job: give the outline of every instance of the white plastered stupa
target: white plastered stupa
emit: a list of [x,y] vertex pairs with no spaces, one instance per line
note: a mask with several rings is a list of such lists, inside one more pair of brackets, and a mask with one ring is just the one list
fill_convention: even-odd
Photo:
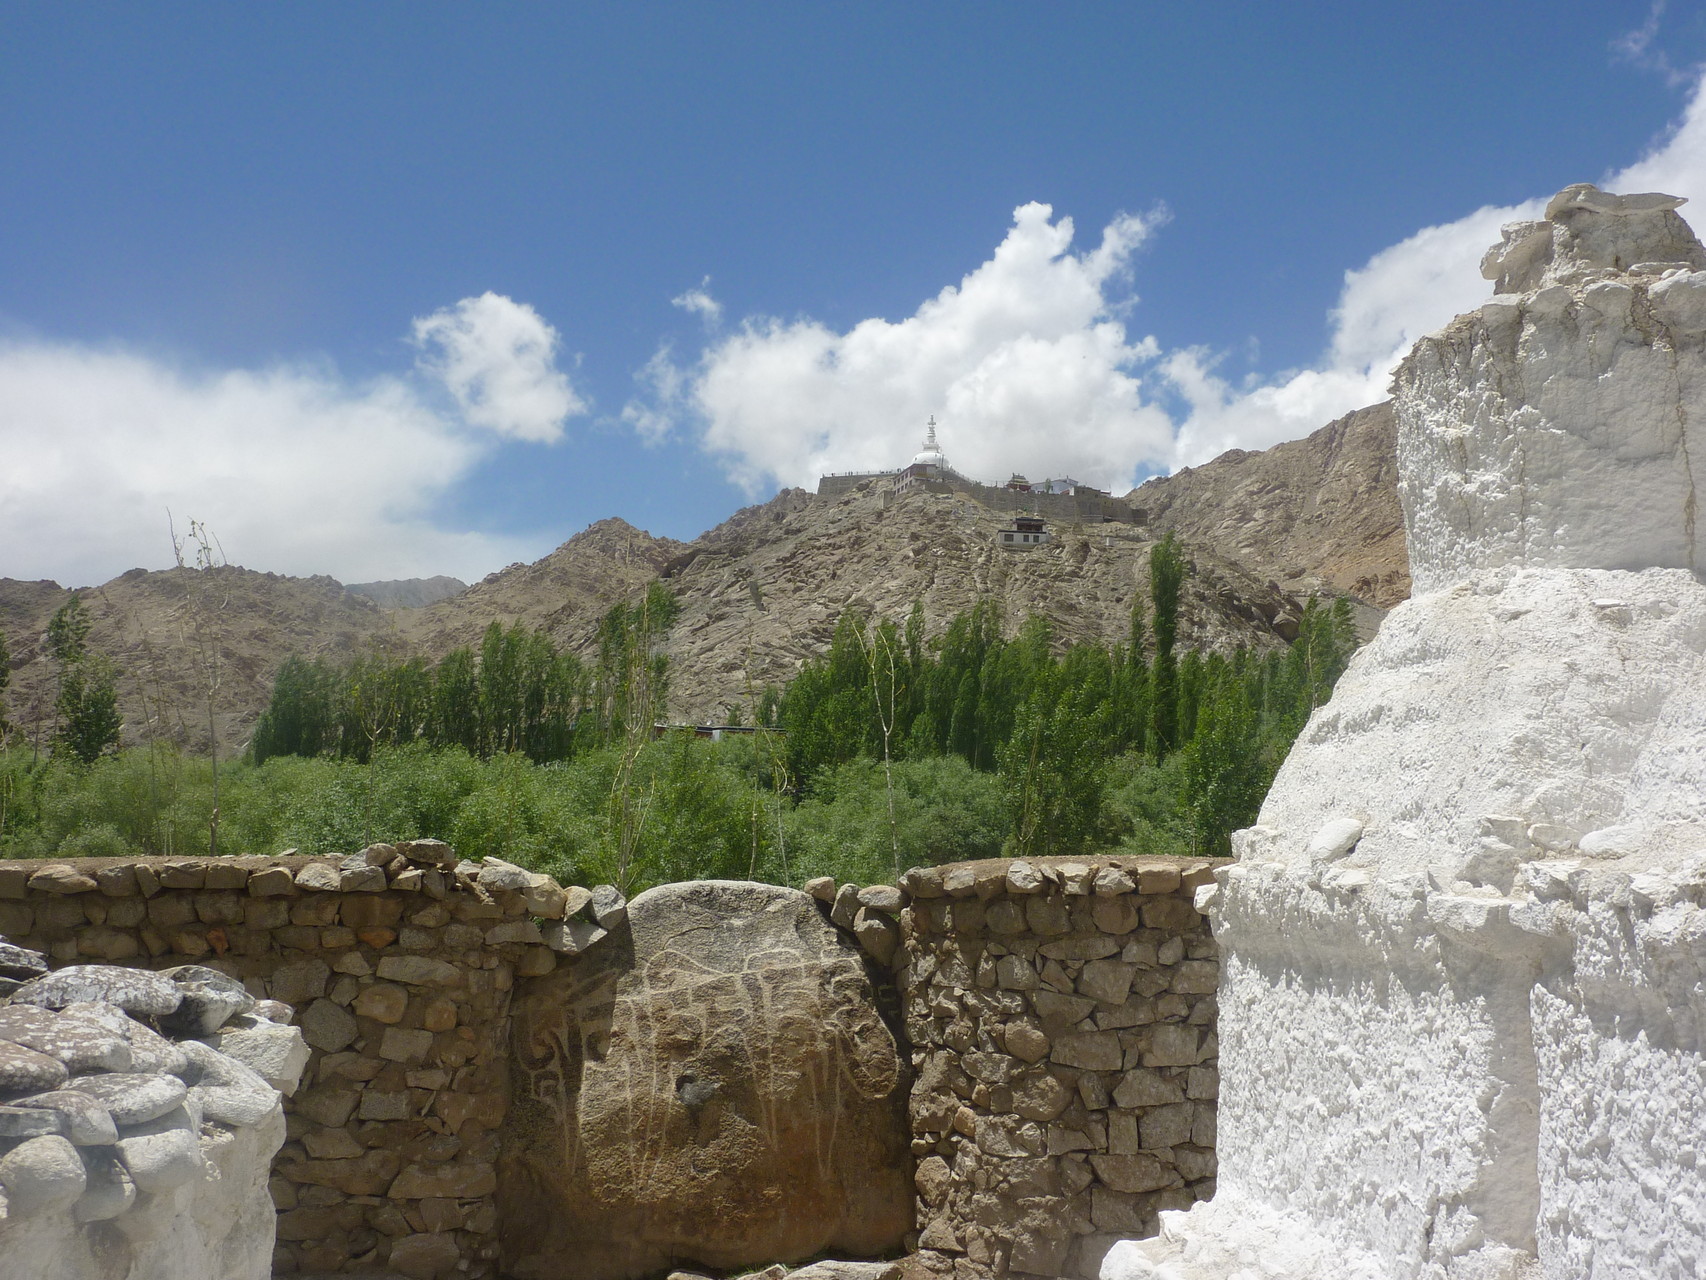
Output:
[[1483,264],[1496,296],[1417,344],[1395,375],[1399,464],[1414,587],[1301,734],[1252,828],[1235,836],[1236,860],[1203,895],[1221,945],[1219,1171],[1213,1200],[1163,1216],[1159,1237],[1114,1246],[1103,1280],[1686,1280],[1706,1274],[1706,609],[1694,468],[1706,469],[1706,253],[1665,195],[1615,196],[1579,185],[1558,194],[1541,221],[1511,225]]

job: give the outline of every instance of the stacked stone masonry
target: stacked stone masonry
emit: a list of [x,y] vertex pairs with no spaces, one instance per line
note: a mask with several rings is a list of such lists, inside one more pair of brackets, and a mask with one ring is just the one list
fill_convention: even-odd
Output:
[[967,1280],[1016,1275],[1094,1277],[1106,1250],[1119,1238],[1153,1233],[1160,1210],[1182,1208],[1214,1194],[1217,1067],[1214,1005],[1219,963],[1207,922],[1192,906],[1196,888],[1212,882],[1212,864],[1202,860],[1119,859],[996,861],[910,871],[903,882],[913,902],[901,916],[896,971],[917,1071],[911,1106],[919,1223],[917,1270]]
[[[291,1005],[309,1051],[300,1086],[286,1102],[288,1137],[275,1162],[271,1193],[278,1210],[275,1274],[390,1268],[407,1276],[496,1275],[495,1159],[508,1099],[508,1006],[516,976],[549,971],[558,962],[535,917],[558,916],[559,946],[570,895],[547,878],[500,864],[460,864],[440,841],[379,846],[345,859],[287,857],[0,864],[0,934],[48,954],[56,965],[104,961],[162,969],[195,962],[238,978],[252,995]],[[248,1060],[264,1078],[278,1079],[302,1063],[269,1062],[264,1044]]]
[[[273,1274],[384,1271],[411,1277],[494,1277],[501,1272],[499,1154],[512,1091],[512,1001],[520,988],[627,931],[627,904],[613,888],[574,888],[496,860],[462,862],[438,840],[375,846],[346,858],[258,857],[0,863],[0,935],[46,954],[55,968],[107,962],[157,971],[197,965],[237,979],[254,999],[290,1006],[297,1028],[229,1026],[208,1040],[285,1094],[286,1139],[274,1162],[270,1191],[278,1212]],[[898,886],[808,885],[826,915],[864,949],[878,990],[897,994],[915,1076],[909,1110],[919,1212],[911,1272],[977,1280],[1011,1274],[1091,1276],[1112,1239],[1153,1231],[1156,1213],[1212,1194],[1214,1183],[1216,949],[1191,895],[1213,877],[1206,861],[1106,857],[964,864],[909,871]]]

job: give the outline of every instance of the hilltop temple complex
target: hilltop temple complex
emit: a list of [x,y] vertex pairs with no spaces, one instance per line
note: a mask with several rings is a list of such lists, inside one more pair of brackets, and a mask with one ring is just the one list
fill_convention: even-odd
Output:
[[1003,486],[988,485],[969,478],[950,465],[936,435],[936,424],[932,415],[921,448],[905,466],[897,470],[825,474],[818,480],[817,494],[822,497],[835,497],[872,485],[896,496],[912,492],[964,495],[995,511],[1027,515],[1066,524],[1145,523],[1145,512],[1123,499],[1073,479],[1049,479],[1035,484],[1016,474]]

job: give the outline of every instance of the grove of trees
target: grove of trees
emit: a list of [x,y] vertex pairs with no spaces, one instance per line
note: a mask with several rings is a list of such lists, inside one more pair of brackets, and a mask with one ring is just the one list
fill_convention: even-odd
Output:
[[[995,855],[1130,852],[1226,854],[1229,832],[1251,822],[1278,765],[1312,710],[1326,699],[1356,644],[1347,602],[1308,604],[1289,650],[1224,654],[1178,649],[1178,606],[1188,563],[1171,537],[1152,548],[1150,598],[1133,607],[1128,634],[1114,644],[1055,645],[1047,620],[1031,616],[1010,632],[989,603],[954,618],[930,641],[921,605],[901,620],[844,614],[826,651],[785,686],[760,691],[746,710],[755,731],[716,743],[654,729],[667,703],[669,672],[663,646],[677,606],[661,582],[604,615],[585,659],[521,624],[491,623],[479,643],[438,659],[365,657],[344,665],[293,656],[282,665],[245,757],[217,766],[155,743],[117,753],[111,664],[87,650],[87,619],[76,599],[56,616],[48,644],[60,672],[59,727],[48,759],[16,745],[0,752],[0,856],[206,852],[211,811],[222,851],[347,851],[375,840],[441,835],[466,856],[494,853],[583,883],[605,879],[627,888],[693,877],[888,879],[907,865]],[[0,640],[0,691],[8,670]]]

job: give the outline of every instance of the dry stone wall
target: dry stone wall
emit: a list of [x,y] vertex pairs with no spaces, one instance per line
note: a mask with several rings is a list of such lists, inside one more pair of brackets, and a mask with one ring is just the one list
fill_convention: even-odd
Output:
[[[574,993],[605,1022],[653,1039],[671,1018],[695,1034],[666,1046],[680,1062],[656,1094],[659,1123],[632,1138],[671,1135],[693,1148],[735,1122],[740,1087],[722,1080],[724,1059],[765,1060],[764,1106],[799,1101],[775,1097],[775,1051],[832,1030],[845,1066],[825,1057],[823,1088],[865,1110],[856,1122],[879,1172],[855,1176],[822,1161],[821,1180],[852,1195],[842,1226],[823,1205],[812,1211],[829,1247],[913,1248],[913,1276],[1090,1275],[1113,1238],[1152,1231],[1156,1214],[1214,1191],[1216,950],[1191,894],[1210,879],[1207,862],[1166,859],[997,861],[909,871],[899,886],[808,885],[844,947],[816,939],[809,901],[793,890],[724,887],[741,909],[706,926],[727,934],[721,953],[705,956],[658,921],[666,965],[625,976],[637,936],[620,893],[573,887],[498,861],[462,862],[441,841],[375,846],[351,856],[0,863],[0,933],[66,967],[105,961],[158,971],[194,964],[230,977],[297,1027],[251,1018],[208,1039],[285,1094],[286,1136],[270,1181],[278,1221],[274,1274],[385,1271],[416,1278],[492,1277],[518,1258],[527,1233],[500,1220],[521,1201],[498,1184],[524,1165],[515,1080],[538,1092],[537,1030],[556,1025],[546,1008],[554,992]],[[772,1017],[775,940],[742,952],[740,934],[796,938],[823,957],[827,997],[805,987],[800,1011]],[[670,1237],[662,1253],[726,1270],[744,1265],[730,1242]],[[888,1194],[886,1173],[914,1181],[917,1230],[903,1239],[906,1203]],[[559,1039],[584,1072],[587,1042],[564,1010]],[[768,1240],[750,1263],[771,1262],[792,1245]],[[618,1015],[613,1005],[634,984],[648,997]],[[828,1001],[841,1011],[830,1020],[800,1012]]]
[[1192,906],[1195,888],[1212,882],[1212,864],[1198,860],[1118,858],[1086,860],[995,861],[909,871],[902,883],[912,902],[901,915],[896,970],[917,1070],[911,1105],[919,1224],[917,1270],[963,1280],[1017,1275],[1092,1277],[1113,1241],[1154,1231],[1159,1210],[1185,1207],[1214,1193],[1217,1053],[1214,1025],[1218,959],[1207,922]]
[[309,1051],[307,1064],[289,1061],[290,1046],[240,1034],[220,1036],[220,1047],[281,1085],[299,1068],[303,1081],[286,1104],[288,1137],[275,1162],[271,1188],[277,1212],[276,1274],[388,1268],[412,1277],[494,1275],[497,1253],[495,1158],[508,1101],[508,1009],[516,975],[549,971],[557,962],[535,918],[570,906],[566,890],[516,867],[461,865],[440,841],[373,847],[348,859],[248,858],[0,864],[0,933],[65,965],[105,960],[160,970],[193,961],[239,979],[251,994],[291,1005]]

